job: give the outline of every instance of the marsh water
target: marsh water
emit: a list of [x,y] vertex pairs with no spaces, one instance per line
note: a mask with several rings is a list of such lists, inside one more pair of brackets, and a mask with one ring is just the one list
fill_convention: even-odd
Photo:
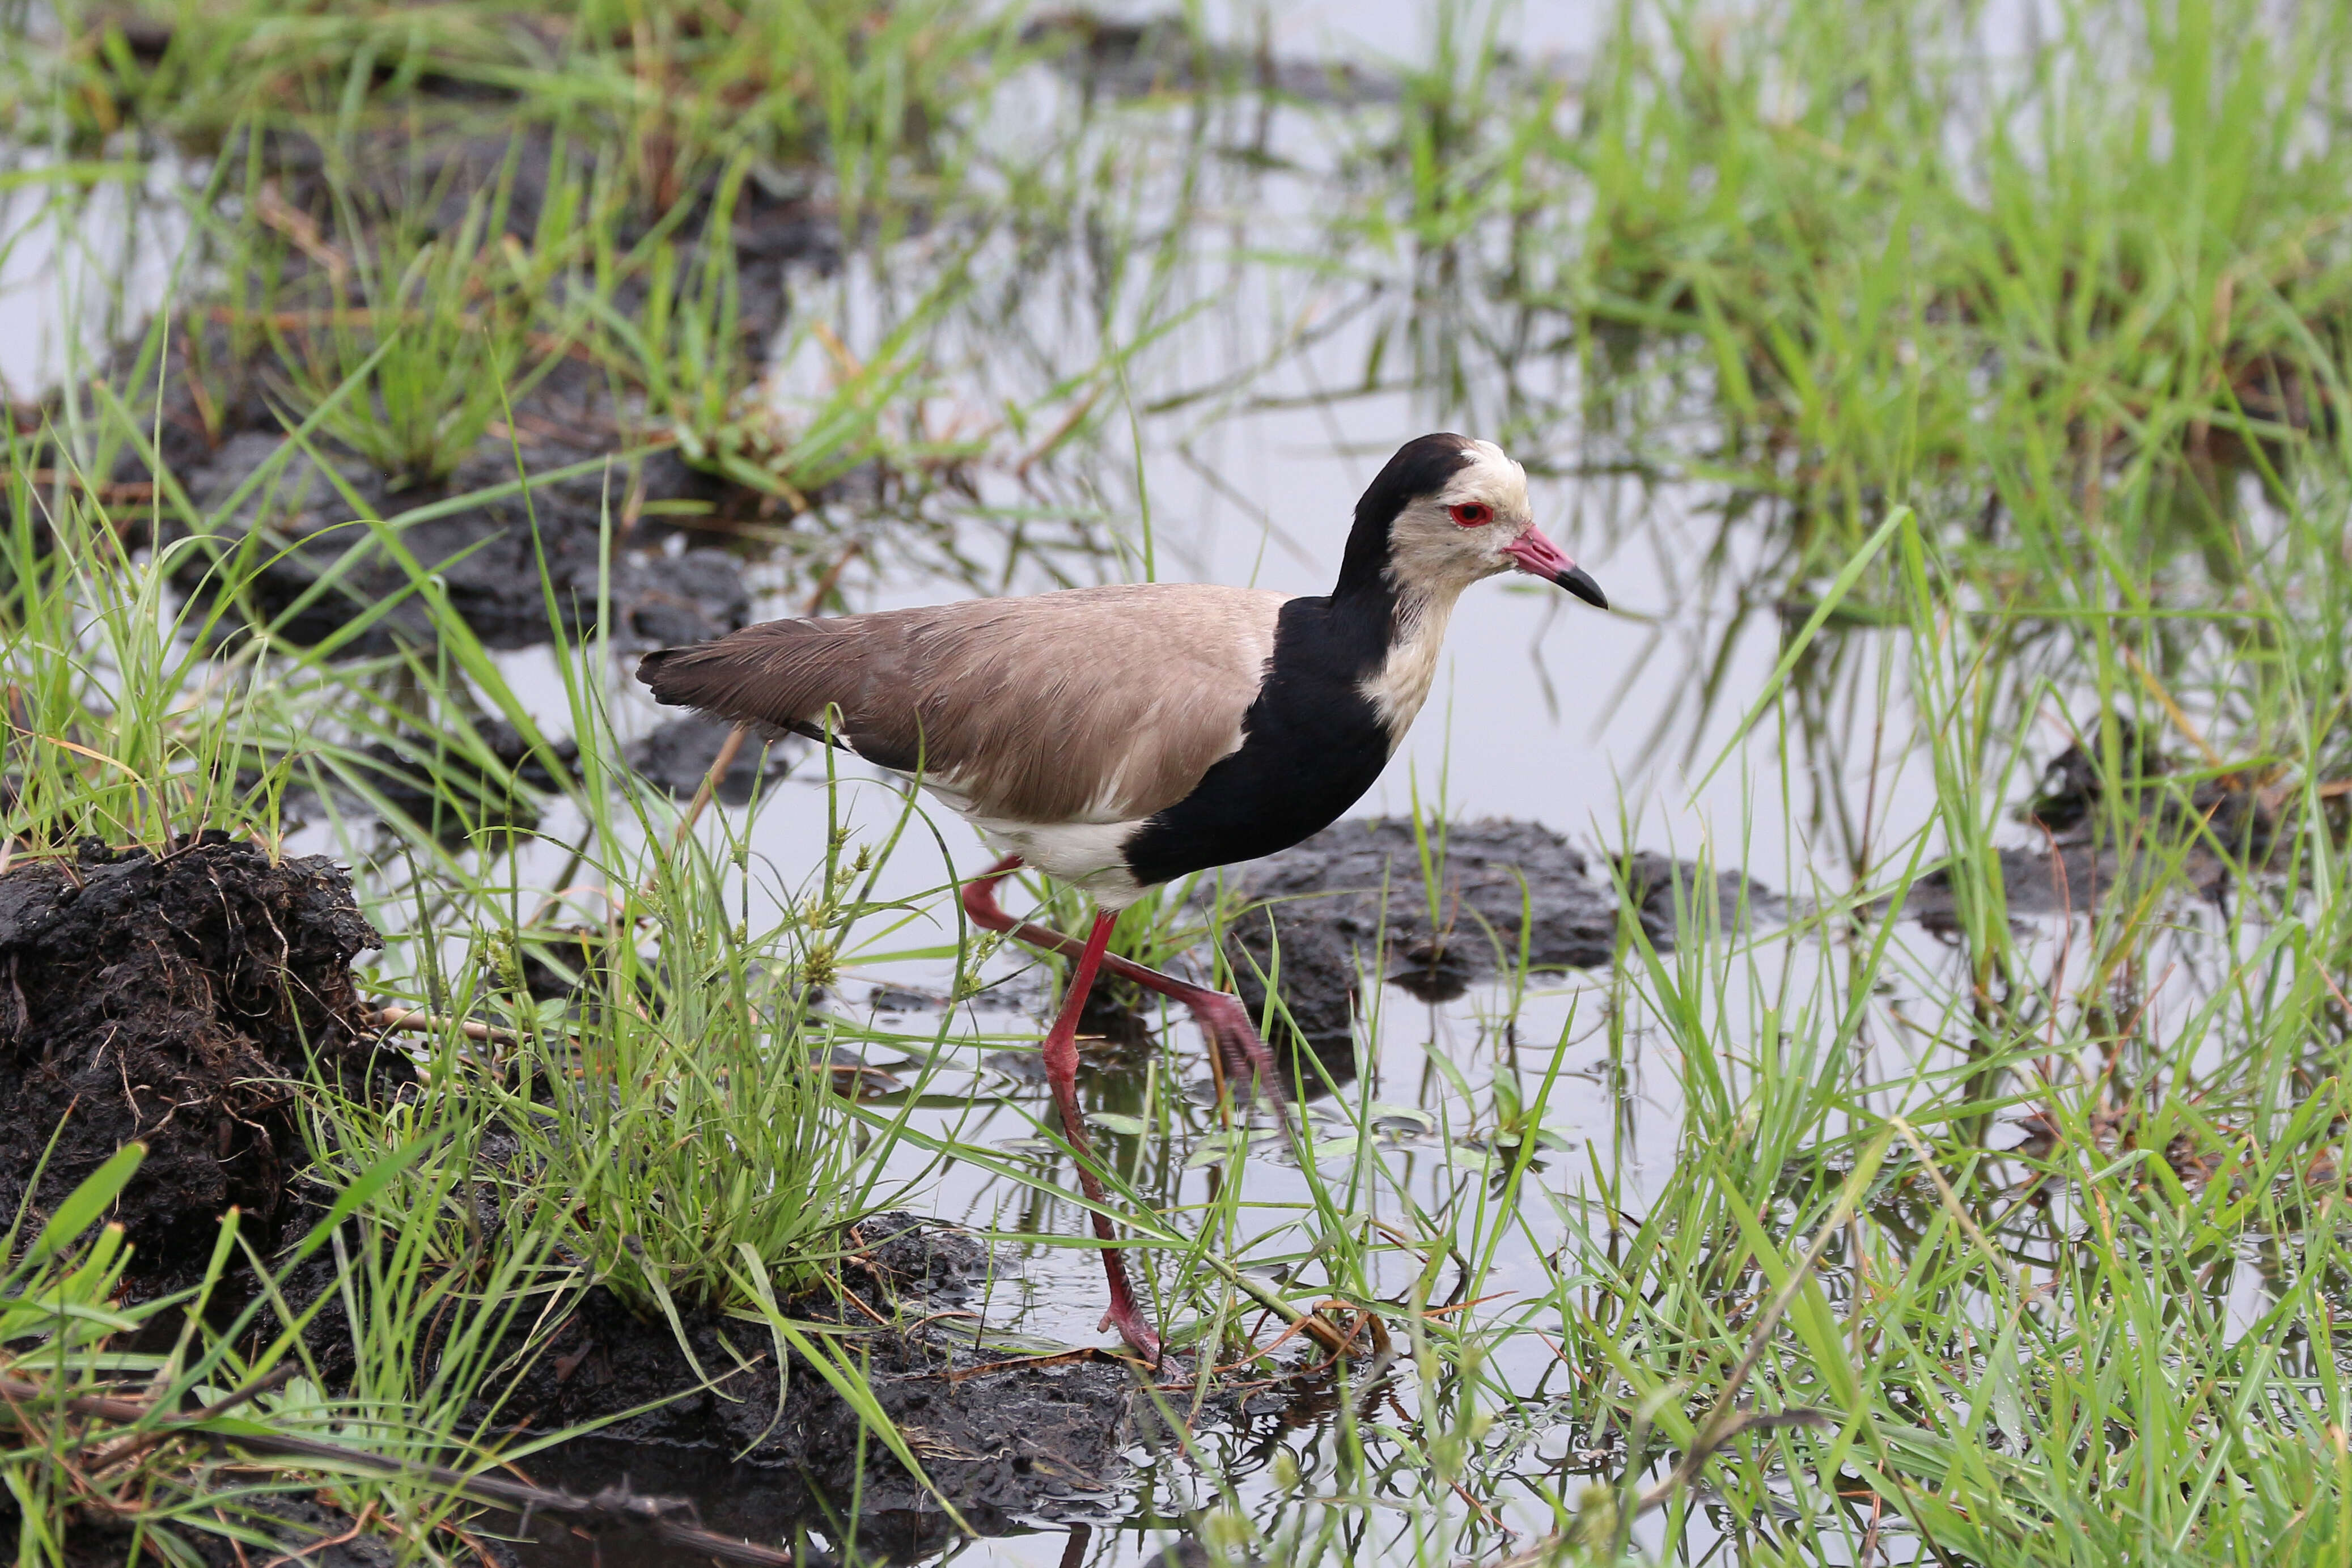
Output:
[[[1467,283],[1431,292],[1403,256],[1324,254],[1334,204],[1353,198],[1335,167],[1361,107],[1174,100],[1088,112],[1087,79],[1039,69],[1004,96],[1006,138],[1071,137],[1119,169],[1068,226],[1108,229],[1129,254],[1121,297],[1108,300],[1105,259],[1077,237],[1053,248],[983,241],[971,301],[937,338],[942,395],[927,416],[946,429],[1079,379],[1129,341],[1150,340],[1127,361],[1107,437],[1029,483],[983,470],[971,510],[953,521],[963,550],[1010,591],[1099,576],[1246,583],[1304,594],[1328,589],[1359,493],[1398,441],[1429,428],[1539,430],[1520,443],[1540,523],[1606,586],[1612,611],[1601,616],[1548,587],[1500,579],[1474,589],[1457,611],[1436,687],[1413,733],[1354,815],[1535,821],[1566,833],[1595,863],[1640,848],[1740,869],[1774,890],[1850,887],[1855,858],[1914,835],[1927,812],[1900,710],[1814,734],[1737,733],[1773,672],[1786,630],[1763,528],[1739,524],[1740,486],[1662,475],[1648,459],[1675,435],[1586,428],[1576,358],[1530,342],[1466,371],[1455,361],[1469,341],[1507,335],[1507,309]],[[1401,1185],[1360,1201],[1449,1214],[1488,1176],[1493,1078],[1507,1074],[1528,1100],[1552,1069],[1544,1153],[1486,1279],[1498,1305],[1555,1288],[1543,1258],[1561,1221],[1538,1189],[1579,1194],[1597,1162],[1639,1195],[1673,1166],[1681,1126],[1676,1065],[1633,1018],[1612,1049],[1605,974],[1552,973],[1434,1004],[1371,977],[1357,1091],[1391,1113],[1383,1155]],[[834,1007],[903,1040],[864,1058],[922,1090],[914,1122],[934,1137],[1033,1160],[1048,1100],[1025,1058],[1054,994],[1034,966],[1000,958],[1001,984],[947,1017],[920,1005],[950,985],[950,962],[857,966],[835,991]],[[1273,1453],[1289,1447],[1311,1475],[1334,1406],[1306,1388],[1279,1414],[1195,1431],[1196,1458],[1149,1446],[1108,1461],[1099,1492],[1044,1510],[1032,1532],[960,1543],[955,1561],[1036,1564],[1142,1563],[1225,1496],[1244,1510],[1279,1506]],[[988,1293],[986,1326],[1054,1344],[1100,1344],[1101,1274],[1092,1251],[1053,1244],[1087,1234],[1083,1210],[908,1146],[896,1159],[917,1182],[897,1203],[992,1237],[1014,1271]],[[1173,1056],[1091,1053],[1080,1090],[1089,1109],[1131,1120],[1172,1097],[1190,1135],[1158,1148],[1097,1127],[1166,1212],[1183,1213],[1235,1174],[1189,1160],[1220,1137],[1206,1057],[1189,1021],[1160,1017]],[[751,842],[781,889],[818,863],[836,819],[879,837],[905,809],[902,786],[797,750],[792,773],[761,803]],[[881,339],[947,254],[970,243],[953,227],[800,279],[799,309],[835,322],[853,354]],[[754,1468],[715,1469],[590,1447],[572,1479],[687,1489],[713,1525],[768,1523]],[[933,911],[887,946],[953,942],[953,908],[935,889],[992,857],[953,816],[933,812],[946,856],[918,833],[887,864],[882,889]],[[1006,521],[1064,508],[1100,518],[1109,551],[1024,558],[1005,544]],[[844,574],[869,608],[961,596],[968,582],[896,569],[882,545]],[[1606,1473],[1567,1405],[1521,1456],[1529,1471]],[[1296,1163],[1258,1154],[1246,1165],[1244,1202],[1276,1214],[1314,1202]],[[1552,1353],[1532,1335],[1498,1351],[1497,1380],[1542,1398]],[[813,394],[834,368],[819,345],[779,365],[772,395]],[[1276,31],[1329,57],[1370,43],[1318,29],[1310,16]],[[1350,8],[1375,40],[1410,35],[1413,8]],[[1592,15],[1539,6],[1557,51],[1573,51]],[[1504,1530],[1540,1536],[1547,1510],[1494,1500]],[[624,726],[666,719],[624,679],[615,688]],[[1405,1253],[1383,1260],[1384,1287],[1402,1289],[1420,1262]],[[771,614],[799,613],[803,575],[770,598]],[[1946,962],[1937,938],[1911,928],[1925,964]],[[1683,1543],[1704,1558],[1710,1531]]]
[[[1424,8],[1387,0],[1208,20],[1209,37],[1310,65],[1359,64],[1323,100],[1191,87],[1150,58],[1027,68],[998,91],[964,202],[922,231],[801,272],[764,395],[793,408],[821,395],[841,356],[874,354],[945,268],[970,268],[974,283],[927,333],[929,429],[989,428],[1020,407],[1039,437],[1083,400],[1105,416],[1034,466],[977,465],[969,491],[929,495],[918,521],[834,504],[838,587],[861,608],[1146,575],[1320,592],[1335,569],[1355,496],[1399,441],[1433,427],[1503,437],[1529,468],[1538,521],[1606,587],[1607,615],[1528,582],[1495,580],[1465,598],[1429,705],[1359,815],[1538,822],[1567,835],[1598,867],[1636,849],[1743,871],[1800,909],[1848,892],[1929,820],[1933,795],[1906,707],[1874,684],[1905,656],[1896,633],[1847,628],[1822,684],[1752,729],[1794,618],[1769,498],[1699,458],[1705,407],[1611,419],[1591,358],[1529,321],[1478,266],[1474,234],[1450,267],[1359,220],[1386,198],[1373,156],[1399,58],[1426,47]],[[1353,1196],[1376,1221],[1412,1209],[1454,1225],[1492,1176],[1497,1079],[1522,1105],[1544,1086],[1543,1145],[1472,1312],[1501,1312],[1560,1288],[1549,1259],[1563,1223],[1607,1173],[1614,1203],[1632,1209],[1674,1168],[1684,1131],[1678,1065],[1604,970],[1486,981],[1444,1003],[1370,977],[1350,1091],[1381,1110],[1388,1184]],[[952,961],[851,955],[824,1005],[867,1035],[863,1058],[896,1081],[877,1098],[929,1137],[1034,1167],[1034,1184],[905,1143],[892,1157],[893,1205],[991,1237],[1004,1270],[984,1301],[988,1331],[1057,1345],[1099,1344],[1100,1275],[1079,1208],[1044,1197],[1043,1090],[1029,1065],[1053,989],[1043,969],[1006,953],[990,991],[951,1008]],[[1311,1479],[1328,1459],[1330,1374],[1274,1414],[1198,1428],[1191,1458],[1160,1445],[1108,1456],[1091,1495],[1059,1499],[1011,1534],[948,1544],[940,1555],[971,1563],[1141,1563],[1221,1502],[1247,1513],[1282,1506],[1277,1448]],[[1270,1152],[1236,1169],[1194,1158],[1223,1137],[1203,1053],[1188,1022],[1150,1018],[1166,1050],[1091,1051],[1080,1087],[1112,1152],[1165,1213],[1185,1215],[1235,1181],[1271,1234],[1318,1199],[1315,1174]],[[898,783],[796,749],[751,822],[756,883],[779,901],[803,888],[837,822],[878,841],[908,806]],[[21,247],[0,276],[0,369],[22,394],[58,363],[51,329],[90,305],[61,281],[104,264],[98,245],[79,260]],[[713,1528],[765,1519],[755,1468],[590,1447],[534,1462],[553,1479],[690,1493]],[[887,862],[878,891],[920,911],[872,944],[886,952],[954,942],[950,882],[988,858],[971,830],[938,813]],[[1552,1376],[1550,1346],[1532,1332],[1498,1340],[1488,1376],[1552,1418],[1531,1428],[1514,1462],[1550,1479],[1612,1472]],[[1519,15],[1513,68],[1571,80],[1606,18],[1600,7],[1531,5]],[[161,289],[178,228],[124,211],[126,310]],[[1814,930],[1744,951],[1759,1056],[1776,978],[1837,938]],[[991,215],[975,199],[994,164],[1058,168],[1051,208]],[[754,561],[761,618],[800,612],[824,561]],[[1533,1492],[1481,1499],[1499,1531],[1535,1538],[1556,1521]],[[555,807],[521,867],[551,881],[581,825]],[[615,660],[610,704],[625,736],[664,721]],[[511,679],[564,710],[552,654],[500,655]],[[541,1561],[659,1561],[662,1551],[607,1542],[539,1548]],[[1895,936],[1920,974],[1958,962],[1935,932],[1910,921]],[[1380,1288],[1403,1290],[1421,1260],[1404,1250],[1377,1256]],[[2029,951],[2064,965],[2067,920],[2029,930]],[[1411,1558],[1412,1543],[1380,1542],[1377,1512],[1362,1561]],[[2028,751],[2055,755],[2069,736],[2053,719]],[[1129,1132],[1173,1108],[1175,1137]],[[1680,1549],[1704,1559],[1715,1538],[1699,1523]],[[1894,1047],[1884,1069],[1899,1077],[1919,1060]],[[295,847],[334,847],[323,824]]]

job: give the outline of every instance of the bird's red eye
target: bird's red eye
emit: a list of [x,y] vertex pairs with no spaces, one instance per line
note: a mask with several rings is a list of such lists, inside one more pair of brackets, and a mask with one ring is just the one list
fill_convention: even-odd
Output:
[[1457,525],[1467,528],[1485,525],[1493,520],[1493,510],[1485,503],[1470,502],[1451,506],[1448,510]]

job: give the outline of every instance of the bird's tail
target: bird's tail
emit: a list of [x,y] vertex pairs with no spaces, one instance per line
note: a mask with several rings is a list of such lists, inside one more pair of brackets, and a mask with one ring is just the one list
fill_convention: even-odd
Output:
[[863,655],[862,641],[844,621],[776,621],[749,627],[706,644],[656,650],[642,657],[635,674],[660,703],[694,709],[735,722],[754,725],[772,733],[801,729],[821,717],[827,706],[856,689]]

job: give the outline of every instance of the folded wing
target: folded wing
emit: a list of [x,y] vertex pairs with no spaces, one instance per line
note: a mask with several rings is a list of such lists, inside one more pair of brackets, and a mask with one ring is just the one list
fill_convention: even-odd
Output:
[[1138,821],[1184,798],[1213,763],[1241,745],[1244,721],[1272,653],[1281,594],[1200,584],[1141,584],[1087,589],[825,619],[766,622],[708,644],[648,654],[637,670],[658,700],[772,731],[822,734],[831,707],[834,738],[878,764],[921,776],[976,818],[1040,824]]

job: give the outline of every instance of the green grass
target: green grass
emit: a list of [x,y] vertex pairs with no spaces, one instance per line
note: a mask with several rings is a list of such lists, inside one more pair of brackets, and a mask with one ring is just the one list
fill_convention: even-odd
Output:
[[[655,1319],[769,1304],[822,1288],[846,1225],[887,1194],[819,1058],[839,1035],[814,1004],[850,927],[874,917],[871,852],[848,850],[768,929],[745,930],[743,846],[673,837],[641,785],[627,788],[593,673],[611,664],[603,647],[568,651],[579,701],[576,799],[609,849],[574,868],[609,889],[585,926],[520,903],[512,836],[479,826],[456,839],[423,833],[389,844],[346,838],[370,912],[414,975],[376,978],[378,995],[493,1026],[488,1047],[440,1022],[421,1046],[422,1092],[384,1102],[323,1081],[307,1089],[314,1185],[338,1210],[294,1255],[250,1259],[267,1278],[326,1247],[337,1265],[328,1295],[305,1301],[264,1289],[235,1321],[215,1321],[216,1278],[244,1258],[226,1229],[215,1279],[196,1294],[126,1310],[102,1309],[121,1265],[120,1240],[100,1240],[71,1279],[36,1270],[0,1289],[35,1316],[0,1344],[20,1370],[55,1350],[59,1378],[19,1425],[33,1444],[6,1459],[32,1562],[54,1561],[72,1518],[142,1518],[131,1500],[157,1488],[172,1500],[148,1521],[256,1536],[270,1496],[317,1488],[316,1464],[271,1459],[260,1482],[218,1480],[187,1457],[217,1426],[176,1426],[128,1481],[93,1495],[56,1445],[58,1403],[152,1371],[109,1343],[184,1305],[204,1361],[185,1373],[190,1395],[269,1379],[228,1429],[268,1439],[321,1433],[398,1463],[436,1464],[498,1453],[497,1403],[519,1363],[513,1334],[558,1323],[583,1289],[600,1284]],[[224,656],[208,635],[237,594],[174,594],[173,568],[200,541],[133,555],[79,498],[52,511],[20,481],[15,490],[0,639],[12,677],[6,836],[12,857],[49,853],[87,837],[164,850],[203,827],[225,827],[276,843],[289,790],[318,790],[313,810],[346,778],[364,782],[359,746],[388,722],[386,674],[411,705],[516,712],[544,755],[545,738],[464,624],[444,611],[437,662],[409,656],[342,663],[250,633]],[[448,1486],[360,1473],[334,1487],[338,1502],[432,1555],[452,1550]],[[329,1302],[341,1307],[349,1372],[331,1378],[316,1366],[328,1347],[257,1328],[257,1310],[299,1324]],[[458,823],[475,823],[478,773],[451,767],[441,803]],[[61,1244],[111,1200],[99,1194],[58,1211]],[[524,963],[555,978],[567,1000],[534,1001]],[[180,1403],[177,1363],[157,1370],[164,1413]],[[43,1311],[74,1330],[42,1339]],[[485,1194],[502,1217],[483,1229]]]
[[[1396,105],[1322,113],[1336,155],[1318,248],[1234,258],[1208,206],[1208,112],[1182,174],[1185,224],[1139,214],[1123,142],[1150,109],[1089,109],[1088,122],[1028,166],[969,133],[1023,58],[1018,15],[943,5],[589,8],[542,29],[467,5],[400,14],[192,6],[159,60],[100,33],[9,65],[9,122],[90,158],[143,136],[226,147],[242,129],[370,131],[409,116],[556,130],[555,216],[512,233],[494,189],[430,237],[338,174],[346,291],[280,226],[254,222],[258,176],[215,171],[242,196],[201,225],[220,305],[282,368],[278,392],[302,440],[358,454],[387,475],[441,477],[559,354],[584,354],[639,425],[772,507],[782,558],[834,568],[853,540],[886,582],[912,562],[1010,578],[940,519],[995,530],[1008,560],[1067,513],[1124,521],[1157,351],[1218,302],[1180,281],[1204,257],[1338,293],[1373,323],[1362,385],[1460,420],[1551,468],[1634,469],[1719,512],[1700,580],[1784,631],[1770,689],[1692,682],[1743,734],[1747,827],[1719,824],[1710,863],[1745,866],[1757,845],[1806,841],[1786,923],[1690,910],[1685,940],[1657,952],[1627,920],[1619,963],[1570,987],[1507,971],[1424,1052],[1378,985],[1357,1071],[1333,1078],[1296,1170],[1273,1163],[1285,1141],[1187,1099],[1198,1066],[1165,1034],[1139,1072],[1108,1078],[1098,1142],[1111,1209],[1171,1341],[1328,1405],[1298,1427],[1242,1434],[1211,1417],[1154,1479],[1229,1562],[2342,1562],[2349,22],[2233,1],[2071,2],[2034,54],[1987,47],[1974,15],[1887,0],[1630,5],[1578,79],[1502,51],[1508,14],[1438,10]],[[159,846],[205,826],[278,840],[292,800],[352,863],[388,946],[369,980],[443,1021],[416,1037],[428,1088],[391,1107],[312,1089],[320,1176],[349,1206],[338,1295],[362,1373],[324,1389],[309,1370],[250,1407],[274,1431],[332,1430],[407,1459],[488,1451],[469,1421],[503,1329],[601,1282],[651,1319],[727,1313],[855,1386],[826,1339],[778,1303],[824,1287],[856,1217],[936,1173],[950,1194],[989,1192],[1002,1229],[1034,1247],[1084,1247],[1066,1153],[1051,1128],[944,1113],[978,1047],[958,1015],[912,1043],[861,1023],[844,986],[906,962],[953,966],[961,992],[1012,966],[961,941],[945,889],[884,897],[884,867],[936,851],[920,818],[836,821],[819,864],[767,867],[740,814],[675,838],[675,807],[629,782],[604,696],[612,650],[558,637],[561,712],[534,700],[419,574],[432,645],[350,659],[290,644],[247,594],[260,543],[220,549],[203,509],[165,483],[143,520],[34,468],[96,481],[155,426],[131,391],[77,396],[9,453],[9,530],[1,566],[10,853],[87,837]],[[854,254],[937,223],[907,310],[860,357],[803,314],[795,353],[832,362],[827,391],[782,414],[751,395],[740,275],[725,237],[754,181],[823,186]],[[103,1232],[0,1285],[11,1367],[49,1366],[57,1392],[154,1375],[224,1389],[309,1353],[190,1321],[180,1360],[132,1364]],[[1098,361],[1008,406],[982,437],[936,434],[927,405],[968,390],[944,347],[1084,242],[1102,265]],[[2014,917],[2001,856],[2058,737],[2080,737],[2107,786],[2089,810],[2112,893],[2068,921]],[[28,1520],[62,1521],[72,1473],[52,1408],[0,1464]],[[1120,949],[1158,963],[1197,950],[1231,907],[1155,900],[1122,921]],[[915,1047],[906,1093],[852,1104],[811,1058],[834,1046]],[[230,1485],[176,1437],[142,1459],[170,1521],[196,1520]],[[366,748],[395,735],[435,783],[429,821],[363,808],[379,790]],[[1836,797],[1817,766],[1880,748],[1909,761],[1913,795]],[[385,1491],[379,1516],[423,1555],[445,1550],[444,1494]],[[959,500],[955,480],[1038,453],[1030,500]],[[909,482],[866,511],[827,508],[824,487],[869,462]],[[483,721],[512,723],[552,785],[509,771],[479,742]],[[1937,878],[1949,930],[1935,937],[1893,912]],[[437,1313],[469,1326],[422,1362],[418,1326]],[[518,795],[562,842],[496,826]],[[1446,859],[1442,810],[1423,824],[1432,889]]]
[[45,111],[68,141],[88,145],[127,126],[151,127],[201,143],[226,140],[254,116],[315,111],[394,121],[417,110],[420,83],[453,83],[488,110],[423,103],[423,112],[480,121],[561,115],[589,119],[629,149],[633,185],[656,212],[684,195],[706,161],[739,150],[790,163],[821,152],[837,160],[855,189],[914,156],[945,110],[991,68],[982,50],[1005,40],[1003,26],[937,0],[879,6],[856,0],[761,0],[647,7],[616,4],[501,9],[467,4],[429,5],[402,16],[342,5],[299,13],[262,3],[173,0],[124,13],[66,6],[58,19],[68,46],[28,59],[18,116]]
[[[317,430],[402,486],[444,479],[476,448],[499,416],[526,397],[569,344],[561,333],[531,333],[548,282],[541,273],[562,262],[561,248],[543,245],[535,255],[499,248],[490,204],[478,196],[468,202],[455,231],[426,238],[409,232],[399,214],[372,225],[350,219],[337,226],[351,253],[330,252],[324,300],[288,332],[274,311],[263,320],[284,374],[278,388],[292,424],[318,416]],[[542,215],[542,232],[561,235],[579,214],[560,184]]]
[[[1416,252],[1418,277],[1471,279],[1470,305],[1428,296],[1431,337],[1450,336],[1459,363],[1415,364],[1491,423],[1536,435],[1562,417],[1676,441],[1680,462],[1780,501],[1799,575],[1830,571],[1887,499],[1912,499],[1969,554],[1970,577],[1997,592],[2060,590],[2105,555],[2158,578],[2240,526],[2236,484],[2291,485],[2281,462],[2333,445],[2348,284],[2342,235],[2347,149],[2325,126],[2348,47],[2340,18],[2315,12],[2284,28],[2232,0],[2141,8],[2084,2],[2058,6],[2038,52],[1973,11],[1787,0],[1733,9],[1674,2],[1622,8],[1590,77],[1566,93],[1551,80],[1496,78],[1475,43],[1491,9],[1443,8],[1444,52],[1412,82],[1397,139],[1361,150],[1379,200],[1349,226]],[[1493,397],[1522,384],[1507,362],[1552,331],[1580,363],[1583,407]],[[1477,331],[1477,300],[1526,312],[1517,331]],[[2110,493],[2087,535],[2073,497],[2087,485]]]
[[[107,1531],[126,1562],[200,1563],[199,1552],[278,1551],[306,1535],[282,1510],[314,1500],[341,1510],[417,1563],[470,1561],[475,1511],[446,1479],[423,1476],[423,1464],[467,1478],[495,1462],[467,1407],[489,1384],[485,1356],[512,1327],[523,1297],[509,1293],[528,1246],[480,1280],[423,1268],[409,1237],[345,1226],[360,1205],[415,1160],[415,1147],[383,1149],[351,1167],[341,1198],[277,1258],[261,1257],[240,1233],[236,1211],[224,1215],[208,1268],[192,1288],[131,1303],[119,1294],[129,1253],[119,1226],[96,1225],[142,1160],[144,1146],[129,1144],[33,1227],[20,1213],[7,1234],[14,1266],[0,1285],[0,1384],[7,1393],[0,1473],[19,1532],[18,1562],[36,1564],[97,1549],[91,1531]],[[297,1313],[287,1293],[305,1260],[331,1247],[341,1270],[341,1302],[350,1305],[350,1375],[331,1389],[320,1380],[300,1332],[334,1292]],[[415,1347],[431,1335],[445,1348],[430,1369]]]

